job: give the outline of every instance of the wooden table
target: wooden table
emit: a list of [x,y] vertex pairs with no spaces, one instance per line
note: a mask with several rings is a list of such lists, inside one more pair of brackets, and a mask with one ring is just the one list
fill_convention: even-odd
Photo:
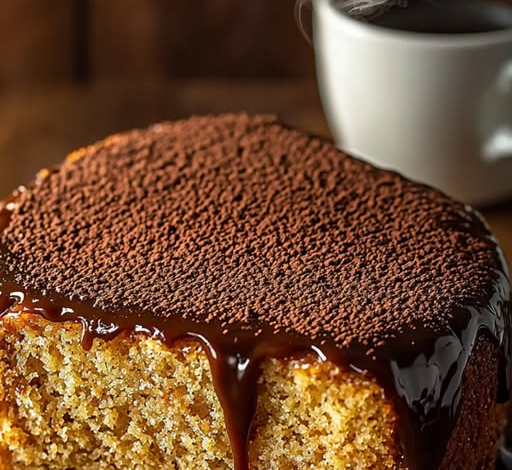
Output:
[[[113,133],[133,127],[144,126],[157,121],[182,117],[193,114],[246,110],[250,112],[275,113],[290,124],[317,134],[328,135],[328,129],[324,119],[314,81],[203,81],[180,82],[106,82],[80,87],[63,86],[58,88],[21,90],[9,95],[0,97],[0,193],[4,195],[17,185],[30,180],[39,168],[58,163],[70,151]],[[505,250],[508,259],[512,261],[512,201],[495,207],[482,210]]]

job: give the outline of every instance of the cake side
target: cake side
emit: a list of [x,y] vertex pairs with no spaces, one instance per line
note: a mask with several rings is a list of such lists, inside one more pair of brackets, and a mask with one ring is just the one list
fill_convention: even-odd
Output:
[[500,437],[506,423],[506,412],[511,402],[496,404],[499,353],[493,342],[484,336],[480,338],[465,371],[464,380],[461,387],[460,403],[457,412],[457,419],[441,466],[441,470],[450,470],[462,468],[481,470],[495,470]]

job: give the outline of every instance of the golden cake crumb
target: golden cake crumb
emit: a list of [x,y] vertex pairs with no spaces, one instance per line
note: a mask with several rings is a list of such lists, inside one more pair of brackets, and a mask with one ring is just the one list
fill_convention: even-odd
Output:
[[[143,335],[122,335],[107,343],[97,339],[89,352],[80,345],[81,327],[77,324],[54,324],[39,317],[26,315],[4,318],[0,334],[0,453],[0,469],[150,469],[223,470],[232,468],[232,458],[222,410],[213,386],[208,360],[197,343],[183,340],[170,349],[159,341]],[[348,469],[392,470],[399,459],[395,413],[378,385],[368,377],[310,357],[286,361],[270,360],[265,363],[259,385],[259,401],[249,449],[252,470]]]

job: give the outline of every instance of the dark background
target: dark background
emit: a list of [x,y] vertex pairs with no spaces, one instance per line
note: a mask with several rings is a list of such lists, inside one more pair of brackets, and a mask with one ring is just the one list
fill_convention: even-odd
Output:
[[293,18],[293,0],[7,0],[0,3],[0,43],[2,47],[2,58],[0,64],[0,85],[2,90],[15,86],[31,84],[136,78],[143,79],[216,77],[247,78],[280,77],[311,77],[313,73],[312,54],[306,43],[300,39]]
[[112,133],[162,120],[186,116],[191,114],[246,110],[252,112],[278,113],[288,123],[322,134],[328,133],[316,91],[313,50],[297,29],[293,13],[295,0],[4,0],[0,5],[0,195],[5,195],[15,186],[31,179],[38,168],[60,162],[66,153]]

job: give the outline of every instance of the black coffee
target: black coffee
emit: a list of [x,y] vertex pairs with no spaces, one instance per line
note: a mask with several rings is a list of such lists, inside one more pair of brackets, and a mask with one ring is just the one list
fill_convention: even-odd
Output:
[[422,33],[445,34],[461,34],[491,32],[508,28],[512,28],[512,6],[495,2],[476,0],[409,0],[406,7],[395,6],[370,21],[373,24],[394,29]]

